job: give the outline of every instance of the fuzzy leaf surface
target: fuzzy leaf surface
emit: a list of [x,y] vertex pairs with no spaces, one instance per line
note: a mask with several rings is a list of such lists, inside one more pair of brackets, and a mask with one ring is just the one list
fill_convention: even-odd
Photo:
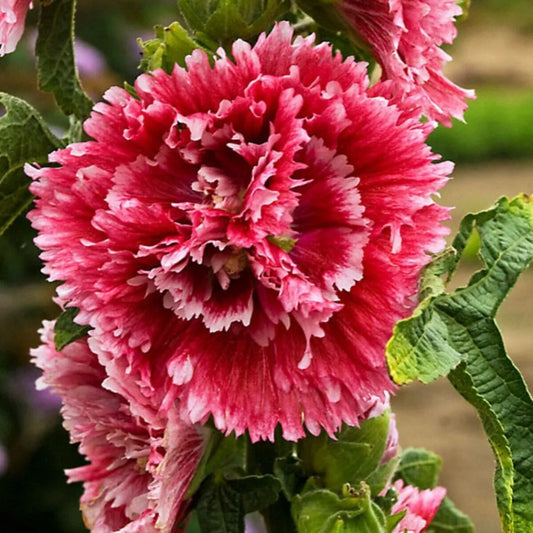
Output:
[[268,30],[279,17],[289,9],[291,3],[287,0],[181,0],[178,5],[181,12],[181,19],[200,40],[204,39],[208,42],[212,42],[229,49],[234,41],[239,38],[249,40],[261,33]]
[[224,482],[220,483],[215,481],[214,477],[209,477],[201,488],[199,493],[199,497],[196,509],[201,533],[244,533],[244,517],[245,513],[241,496],[239,492]]
[[347,489],[340,495],[330,490],[319,488],[313,488],[311,482],[309,487],[300,495],[296,496],[292,503],[292,513],[298,533],[386,533],[387,529],[386,519],[379,507],[370,501],[370,491],[363,487],[359,490]]
[[[394,334],[387,346],[387,358],[391,374],[395,382],[401,384],[408,383],[417,379],[426,384],[446,374],[460,363],[472,343],[471,328],[478,329],[488,320],[493,319],[499,306],[520,275],[533,261],[533,234],[531,200],[525,196],[513,200],[501,199],[493,209],[466,217],[453,244],[456,253],[455,260],[438,258],[441,266],[445,265],[451,275],[472,231],[476,228],[481,238],[481,257],[486,267],[474,275],[467,286],[450,294],[444,293],[430,296],[422,301],[411,317],[398,323],[394,329]],[[434,276],[442,274],[442,269],[434,272]],[[435,265],[430,265],[429,272]],[[430,284],[426,279],[426,287]],[[486,337],[488,331],[481,337]]]
[[426,382],[447,373],[452,384],[477,411],[481,419],[496,459],[495,486],[498,506],[504,533],[525,533],[533,530],[533,458],[531,452],[533,444],[533,400],[520,373],[506,353],[502,338],[494,319],[497,309],[519,276],[533,261],[533,206],[531,197],[523,195],[511,200],[502,197],[493,209],[465,217],[453,245],[457,253],[456,260],[449,265],[450,276],[470,236],[477,229],[481,242],[480,256],[485,267],[474,275],[467,286],[452,293],[431,296],[421,304],[413,317],[398,324],[393,338],[387,348],[391,372],[396,381],[403,383],[417,379]]
[[345,427],[338,433],[336,441],[323,433],[316,437],[310,436],[300,441],[299,446],[304,468],[310,473],[319,475],[323,478],[325,487],[339,493],[346,482],[356,487],[361,481],[369,482],[369,477],[378,470],[386,445],[389,428],[390,413],[386,411],[382,415],[363,421],[359,427]]
[[406,484],[415,486],[422,490],[436,488],[439,475],[442,465],[442,459],[434,453],[421,448],[407,448],[402,453],[396,473],[396,478],[401,478]]
[[54,93],[57,104],[66,115],[74,115],[82,120],[89,116],[93,103],[81,87],[75,62],[73,45],[74,41],[74,17],[76,6],[76,0],[57,0],[47,3],[41,2],[36,48],[39,85],[40,89]]
[[5,113],[0,118],[0,236],[7,228],[30,204],[32,200],[32,196],[28,189],[31,180],[25,175],[23,167],[26,162],[36,162],[45,163],[49,152],[59,147],[60,143],[47,128],[38,112],[23,100],[5,93],[0,93],[0,106],[5,107]]

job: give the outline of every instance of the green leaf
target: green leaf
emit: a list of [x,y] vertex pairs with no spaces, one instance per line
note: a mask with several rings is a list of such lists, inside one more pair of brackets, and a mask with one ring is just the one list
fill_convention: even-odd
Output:
[[297,4],[303,11],[309,15],[319,24],[324,28],[332,32],[336,32],[340,31],[343,33],[348,32],[350,28],[347,22],[339,9],[334,5],[338,2],[331,0],[297,0]]
[[74,322],[74,320],[80,310],[74,307],[68,307],[57,319],[54,328],[54,341],[56,350],[61,351],[64,347],[78,339],[85,337],[89,331],[91,327],[80,325]]
[[171,73],[176,63],[185,68],[185,58],[189,55],[197,48],[203,49],[208,54],[213,53],[191,38],[186,30],[178,23],[178,22],[174,22],[167,27],[159,26],[155,26],[156,38],[144,42],[139,39],[138,41],[143,53],[143,59],[140,66],[143,70],[148,71],[154,70],[160,68],[164,69],[167,73]]
[[454,504],[447,496],[441,503],[438,510],[429,527],[429,531],[435,533],[474,533],[474,528],[472,523],[468,516],[456,508]]
[[5,114],[0,117],[0,236],[7,228],[31,204],[32,196],[28,189],[31,180],[25,175],[23,168],[26,162],[46,163],[48,152],[60,147],[60,143],[48,129],[37,111],[23,100],[4,93],[0,93],[0,105],[4,106],[6,110]]
[[301,491],[305,483],[305,479],[303,472],[303,465],[301,459],[291,456],[286,457],[280,457],[276,458],[273,467],[274,474],[281,483],[281,489],[288,501],[292,501],[294,495]]
[[346,482],[356,487],[361,481],[366,481],[369,476],[378,469],[385,449],[389,428],[389,418],[391,414],[387,411],[381,415],[364,421],[359,427],[345,427],[337,436],[337,440],[330,439],[327,434],[323,433],[316,437],[311,436],[299,441],[300,454],[305,469],[314,474],[319,474],[323,479],[325,486],[339,493]]
[[451,294],[438,294],[423,302],[413,317],[399,324],[387,349],[391,373],[397,382],[407,382],[417,378],[426,382],[450,370],[449,379],[454,386],[477,410],[496,458],[495,484],[498,507],[505,533],[533,531],[533,462],[530,455],[533,442],[533,401],[521,375],[507,355],[494,316],[498,308],[519,275],[533,260],[533,208],[530,197],[522,195],[510,201],[505,198],[500,199],[495,207],[487,211],[467,216],[463,221],[453,246],[457,251],[456,261],[449,267],[452,272],[474,229],[478,231],[481,242],[480,255],[485,267],[472,277],[467,287],[461,288]]
[[408,448],[402,452],[399,465],[397,469],[395,477],[403,479],[406,484],[418,487],[420,489],[432,489],[437,486],[438,478],[442,465],[442,459],[434,453],[420,448]]
[[203,455],[197,468],[193,479],[190,484],[185,497],[188,498],[194,494],[204,480],[211,475],[215,475],[219,479],[228,474],[235,471],[240,472],[244,471],[246,464],[247,441],[245,435],[236,439],[231,436],[226,437],[219,431],[213,430],[205,447]]
[[348,483],[344,488],[341,496],[327,489],[315,488],[311,480],[307,489],[302,494],[295,497],[292,506],[292,512],[298,533],[386,533],[386,519],[379,507],[370,500],[370,489],[365,484],[361,484],[361,489],[353,489]]
[[237,477],[227,477],[226,479],[229,486],[238,492],[241,496],[244,512],[245,514],[264,509],[277,501],[281,490],[281,483],[275,476],[266,474],[259,476],[254,475]]
[[222,532],[227,533],[244,533],[244,515],[254,511],[264,509],[275,503],[278,499],[281,488],[280,482],[273,475],[253,476],[240,476],[234,475],[228,476],[210,475],[203,483],[198,492],[196,509],[201,532],[210,533]]
[[[430,292],[434,294],[422,301],[411,318],[399,322],[394,329],[394,334],[387,346],[387,357],[391,374],[395,382],[401,384],[410,382],[416,379],[426,383],[448,373],[452,368],[456,367],[471,347],[472,342],[484,342],[483,338],[472,339],[472,328],[478,330],[488,320],[492,320],[499,306],[523,270],[527,268],[533,259],[533,236],[531,204],[527,198],[519,197],[512,201],[501,199],[493,209],[466,217],[461,224],[460,231],[452,246],[457,252],[454,259],[446,256],[445,264],[451,275],[474,227],[479,232],[481,240],[481,257],[487,267],[474,276],[467,287],[461,288],[451,294],[442,293],[435,296],[435,285]],[[435,278],[444,259],[438,257],[439,266],[433,274]],[[432,263],[430,271],[436,267]]]
[[386,517],[386,529],[387,533],[393,533],[396,527],[405,515],[407,511],[405,510],[398,513]]
[[245,513],[241,496],[239,492],[224,482],[216,482],[214,476],[210,476],[202,485],[198,495],[196,510],[201,533],[244,533],[244,517]]
[[57,104],[67,116],[73,114],[80,119],[83,120],[89,116],[93,104],[81,87],[75,63],[73,44],[74,40],[74,19],[76,4],[76,0],[56,0],[50,3],[41,2],[36,49],[38,60],[37,64],[40,89],[54,93]]

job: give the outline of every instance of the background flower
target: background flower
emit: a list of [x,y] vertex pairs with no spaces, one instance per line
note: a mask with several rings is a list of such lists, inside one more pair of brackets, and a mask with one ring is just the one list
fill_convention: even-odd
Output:
[[24,30],[25,19],[28,9],[33,6],[31,0],[4,0],[0,6],[0,56],[13,52]]
[[67,471],[69,481],[84,481],[84,492],[81,503],[85,523],[94,533],[127,532],[142,531],[147,533],[171,532],[185,515],[187,504],[183,498],[202,454],[204,441],[202,431],[179,420],[175,408],[168,411],[169,418],[156,424],[153,417],[148,424],[141,416],[134,416],[125,400],[104,387],[105,372],[83,339],[76,341],[57,353],[53,343],[53,323],[46,322],[42,331],[42,346],[31,351],[34,361],[44,372],[38,383],[39,388],[49,387],[61,396],[64,424],[73,442],[80,442],[80,452],[88,458],[90,464]]
[[435,157],[424,142],[432,126],[413,120],[382,97],[369,96],[365,65],[333,55],[328,44],[314,46],[312,38],[294,40],[289,24],[280,23],[269,36],[262,35],[254,47],[239,41],[233,47],[234,62],[220,56],[211,67],[206,54],[197,50],[189,57],[187,70],[176,67],[171,75],[159,70],[139,77],[135,84],[138,100],[120,88],[111,88],[84,126],[95,141],[72,145],[49,156],[56,167],[26,169],[35,180],[31,191],[40,197],[31,216],[49,279],[65,281],[57,289],[63,301],[80,309],[77,321],[92,326],[91,345],[113,379],[115,389],[130,400],[134,412],[146,397],[164,413],[178,399],[181,416],[195,424],[212,416],[216,427],[228,433],[249,430],[252,440],[272,438],[279,422],[286,440],[304,436],[304,425],[315,435],[324,427],[331,435],[344,422],[354,425],[374,401],[393,388],[384,360],[384,347],[397,320],[407,315],[414,305],[420,269],[428,260],[427,253],[442,249],[446,211],[431,199],[453,167],[448,163],[433,164]]
[[462,13],[462,9],[455,0],[340,0],[336,5],[348,23],[362,39],[369,44],[383,71],[383,79],[388,80],[391,97],[400,104],[408,108],[415,107],[430,119],[434,119],[451,127],[450,117],[462,119],[467,106],[465,98],[474,98],[474,92],[460,88],[447,79],[443,73],[443,65],[452,58],[440,47],[444,43],[452,43],[457,33],[454,23],[456,17]]
[[398,499],[392,508],[392,513],[398,513],[402,511],[406,511],[405,515],[395,528],[393,533],[423,533],[430,524],[446,494],[446,489],[438,486],[433,489],[420,490],[416,487],[409,485],[404,485],[403,480],[397,480],[394,485],[398,495]]

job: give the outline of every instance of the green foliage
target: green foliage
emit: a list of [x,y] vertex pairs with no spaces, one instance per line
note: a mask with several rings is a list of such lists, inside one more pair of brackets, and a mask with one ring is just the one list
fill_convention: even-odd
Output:
[[477,99],[470,102],[466,115],[467,123],[455,121],[453,129],[440,126],[429,136],[428,143],[433,147],[434,151],[453,161],[474,163],[487,160],[502,159],[531,158],[532,152],[533,126],[533,95],[532,91],[486,90],[477,90]]
[[408,448],[402,453],[396,474],[396,477],[404,480],[406,484],[415,486],[423,490],[436,488],[439,475],[442,465],[442,461],[440,457],[432,452],[422,449]]
[[197,514],[201,533],[221,533],[240,532],[244,531],[244,515],[254,511],[263,509],[276,502],[281,488],[278,480],[273,475],[253,476],[242,476],[220,477],[212,475],[205,480],[200,489],[197,496]]
[[36,52],[38,59],[38,66],[39,86],[42,90],[52,92],[61,110],[67,115],[73,114],[82,120],[88,117],[92,108],[92,102],[81,88],[75,63],[73,46],[74,36],[74,17],[76,4],[76,0],[56,0],[52,2],[41,2],[39,24],[39,30],[36,45]]
[[54,328],[54,342],[56,350],[60,351],[69,344],[77,340],[86,336],[90,329],[89,327],[80,325],[74,322],[74,320],[80,310],[73,307],[68,307],[57,319]]
[[449,498],[445,497],[441,503],[437,512],[431,523],[429,531],[435,533],[474,533],[474,527],[469,517],[455,507],[454,503]]
[[350,27],[345,20],[340,11],[333,5],[338,2],[330,0],[297,0],[297,5],[306,13],[310,16],[322,27],[333,32],[350,32]]
[[23,168],[26,162],[46,163],[49,152],[59,147],[60,143],[50,132],[37,111],[23,100],[4,93],[0,93],[0,104],[5,107],[6,113],[0,117],[0,236],[11,223],[28,207],[32,200],[32,196],[28,189],[30,180],[25,174]]
[[181,14],[181,22],[200,42],[215,43],[229,50],[233,42],[238,39],[250,40],[254,38],[260,33],[269,29],[279,17],[290,8],[290,0],[179,0],[178,4]]
[[297,5],[314,20],[312,21],[308,18],[299,22],[296,26],[300,33],[315,33],[318,42],[323,41],[331,43],[334,51],[338,51],[345,57],[353,56],[359,61],[365,61],[369,64],[368,71],[370,76],[375,66],[376,62],[370,51],[370,46],[363,40],[359,36],[347,22],[340,12],[334,5],[337,2],[330,0],[298,0]]
[[392,375],[397,382],[404,383],[417,379],[427,382],[450,371],[449,378],[453,385],[478,411],[496,458],[497,464],[495,479],[498,507],[505,532],[524,532],[533,530],[533,464],[531,460],[531,444],[533,440],[533,401],[519,372],[507,355],[494,318],[496,311],[521,272],[533,262],[533,205],[530,197],[522,196],[510,201],[503,197],[491,210],[466,216],[452,246],[457,253],[453,261],[444,262],[439,258],[441,268],[436,268],[435,273],[448,271],[451,276],[474,228],[478,231],[481,241],[480,257],[486,267],[474,275],[467,286],[449,294],[434,294],[422,302],[413,317],[398,324],[387,348],[388,361]]
[[[325,487],[339,493],[346,482],[355,487],[362,481],[367,482],[369,477],[379,469],[381,459],[385,450],[389,428],[390,413],[387,411],[381,415],[362,422],[359,428],[346,426],[338,435],[336,440],[329,438],[327,434],[323,433],[316,437],[308,437],[299,443],[299,449],[304,469],[314,475],[318,475],[322,478]],[[383,487],[372,487],[374,493],[376,496]]]
[[140,66],[144,71],[149,71],[161,68],[169,73],[171,73],[175,63],[183,67],[185,66],[185,58],[197,48],[204,49],[207,53],[208,51],[190,37],[188,32],[177,21],[166,27],[160,26],[156,26],[156,38],[144,42],[140,40],[138,41],[143,53],[143,59]]
[[341,496],[329,490],[317,487],[311,479],[301,495],[297,496],[292,505],[292,512],[298,533],[386,533],[391,530],[387,525],[386,518],[378,506],[371,501],[369,488],[363,482],[360,489],[355,489],[348,484],[344,486]]
[[186,496],[189,497],[194,494],[204,479],[212,475],[216,474],[220,476],[237,471],[243,471],[246,465],[247,442],[244,437],[237,439],[230,437],[225,438],[219,431],[212,431],[208,440],[201,460],[196,470],[195,476],[191,482]]
[[[438,282],[438,276],[446,272],[451,276],[474,228],[478,230],[481,240],[481,256],[486,268],[475,274],[467,286],[449,294],[443,292],[426,298],[415,311],[412,317],[397,324],[394,330],[394,335],[387,347],[387,355],[392,377],[399,384],[407,383],[416,379],[426,383],[446,374],[461,361],[463,356],[471,347],[471,343],[486,342],[482,333],[476,330],[484,324],[492,321],[499,306],[523,270],[527,268],[533,259],[533,233],[530,199],[520,197],[510,202],[506,199],[501,199],[495,208],[477,214],[469,215],[462,222],[460,231],[453,244],[456,253],[452,258],[448,256],[443,264],[443,256],[439,256],[429,268],[423,283],[423,288],[431,284],[431,277]],[[473,333],[479,333],[483,338],[476,339]]]

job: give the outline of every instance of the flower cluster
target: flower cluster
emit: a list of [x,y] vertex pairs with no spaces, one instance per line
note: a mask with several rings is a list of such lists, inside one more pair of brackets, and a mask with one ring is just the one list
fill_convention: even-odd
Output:
[[452,43],[456,36],[455,18],[463,12],[456,0],[342,0],[334,4],[346,21],[361,38],[369,44],[383,71],[383,79],[388,80],[390,92],[393,99],[403,106],[417,108],[423,114],[446,125],[451,126],[450,116],[461,119],[467,106],[465,98],[474,98],[473,91],[463,89],[452,83],[443,75],[443,65],[452,58],[440,47],[444,43]]
[[25,20],[28,9],[32,6],[32,0],[4,0],[0,6],[0,56],[14,51],[17,44],[21,37],[24,30]]
[[[169,73],[159,69],[139,76],[130,91],[112,86],[83,126],[90,141],[74,143],[49,155],[50,166],[26,165],[37,207],[29,215],[49,280],[58,282],[59,305],[78,309],[75,321],[90,333],[58,351],[54,345],[54,323],[44,323],[41,346],[32,351],[33,361],[44,373],[37,384],[61,395],[65,427],[90,463],[67,472],[70,480],[84,482],[82,509],[87,526],[95,533],[180,532],[190,508],[189,486],[204,452],[212,425],[227,435],[248,435],[251,442],[273,439],[278,428],[284,439],[293,441],[325,431],[332,437],[345,424],[353,426],[382,412],[395,385],[390,379],[384,353],[395,322],[409,315],[416,304],[420,271],[444,244],[448,211],[433,201],[454,167],[431,152],[425,141],[438,121],[449,125],[451,117],[461,118],[471,93],[450,83],[441,72],[448,57],[439,47],[455,38],[454,18],[462,12],[454,0],[340,0],[332,5],[357,35],[369,44],[383,71],[383,80],[371,87],[366,64],[333,52],[330,43],[315,44],[314,36],[294,37],[290,23],[281,21],[251,44],[240,40],[211,56],[197,49]],[[394,531],[424,532],[445,494],[444,488],[426,492],[390,480],[386,488],[398,494],[392,513],[406,512]],[[15,0],[0,8],[0,55],[12,51],[20,37],[29,1]],[[393,415],[382,464],[398,456],[398,436]]]

